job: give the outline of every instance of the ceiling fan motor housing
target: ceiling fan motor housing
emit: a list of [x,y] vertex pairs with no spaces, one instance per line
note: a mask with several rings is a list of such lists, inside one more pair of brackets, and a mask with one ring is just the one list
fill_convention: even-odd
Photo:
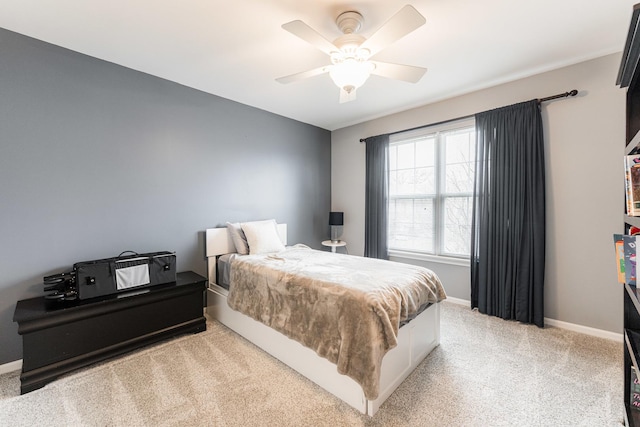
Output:
[[362,36],[358,34],[345,34],[335,39],[333,43],[336,47],[340,49],[340,52],[337,52],[338,56],[358,58],[358,59],[365,60],[369,57],[370,52],[366,49],[360,49],[359,47],[366,39]]
[[347,11],[339,15],[336,19],[336,23],[341,32],[345,34],[349,34],[356,33],[360,30],[364,20],[363,16],[359,13],[354,11]]

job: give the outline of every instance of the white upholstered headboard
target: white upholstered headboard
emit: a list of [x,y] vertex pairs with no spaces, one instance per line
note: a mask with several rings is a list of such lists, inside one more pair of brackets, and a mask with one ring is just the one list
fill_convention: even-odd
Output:
[[[205,254],[207,258],[208,266],[208,278],[210,284],[215,284],[216,272],[216,257],[223,254],[234,253],[236,250],[234,245],[230,237],[226,227],[216,228],[206,229],[205,234]],[[283,244],[287,244],[287,224],[277,224],[277,228],[279,236]]]

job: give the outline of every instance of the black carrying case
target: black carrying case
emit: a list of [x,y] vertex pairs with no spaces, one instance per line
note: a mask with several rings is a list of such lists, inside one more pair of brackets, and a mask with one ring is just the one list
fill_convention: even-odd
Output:
[[129,291],[130,290],[170,283],[176,281],[176,258],[175,253],[165,251],[139,254],[127,250],[116,257],[75,263],[73,269],[78,299],[86,299]]

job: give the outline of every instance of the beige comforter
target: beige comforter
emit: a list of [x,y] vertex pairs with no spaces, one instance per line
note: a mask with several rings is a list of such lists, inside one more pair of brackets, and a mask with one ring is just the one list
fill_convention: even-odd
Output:
[[447,296],[438,278],[431,270],[406,264],[314,250],[304,247],[293,247],[277,254],[240,256],[231,260],[231,275],[228,302],[230,307],[259,321],[312,349],[320,356],[336,364],[339,373],[347,375],[360,384],[367,399],[373,400],[378,397],[381,362],[386,352],[396,346],[400,322],[413,317],[422,305],[442,301]]

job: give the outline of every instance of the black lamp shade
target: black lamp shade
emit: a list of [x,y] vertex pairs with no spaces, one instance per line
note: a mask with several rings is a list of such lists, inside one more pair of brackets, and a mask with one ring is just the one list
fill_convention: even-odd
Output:
[[329,221],[329,225],[342,226],[344,222],[344,213],[342,212],[330,212]]

